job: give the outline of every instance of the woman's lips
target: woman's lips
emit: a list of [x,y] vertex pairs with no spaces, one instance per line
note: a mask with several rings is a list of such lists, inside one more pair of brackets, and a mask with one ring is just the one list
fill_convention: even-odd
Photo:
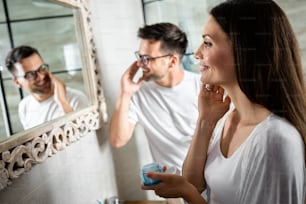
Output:
[[200,67],[200,71],[203,72],[209,69],[209,66],[205,65],[201,65]]

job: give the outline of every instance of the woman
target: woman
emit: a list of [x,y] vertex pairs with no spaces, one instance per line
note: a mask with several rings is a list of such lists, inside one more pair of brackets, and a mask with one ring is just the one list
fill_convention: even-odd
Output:
[[[300,56],[296,39],[286,16],[276,3],[270,0],[231,0],[220,4],[212,9],[202,35],[203,41],[195,55],[200,62],[203,86],[199,98],[199,117],[193,140],[183,166],[183,177],[169,174],[147,173],[148,177],[163,181],[159,184],[151,186],[141,186],[146,190],[154,190],[157,195],[164,197],[182,197],[189,203],[251,204],[256,203],[266,203],[270,204],[285,203],[305,203],[305,164],[306,112],[305,86],[304,82]],[[207,199],[202,198],[200,193],[206,189]]]

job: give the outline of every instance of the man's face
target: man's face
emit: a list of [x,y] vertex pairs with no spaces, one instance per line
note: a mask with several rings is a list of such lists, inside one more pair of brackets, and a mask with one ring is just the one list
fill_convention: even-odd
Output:
[[[50,77],[49,77],[47,69],[42,69],[43,62],[39,55],[35,54],[23,59],[19,62],[14,64],[16,69],[14,81],[18,87],[23,88],[30,94],[47,95],[49,95],[52,91],[51,87],[52,85]],[[23,77],[27,74],[27,78]],[[34,75],[29,72],[33,73],[34,70]],[[30,77],[28,76],[31,75]]]
[[159,57],[162,56],[170,54],[168,53],[164,53],[160,51],[160,42],[158,41],[150,41],[145,39],[141,39],[140,43],[139,52],[140,55],[149,57],[150,58],[160,57],[161,58],[151,59],[153,60],[148,60],[148,62],[145,66],[141,61],[142,60],[138,60],[138,66],[143,68],[143,75],[145,76],[145,80],[159,80],[163,79],[168,73],[169,71],[169,60],[171,56]]

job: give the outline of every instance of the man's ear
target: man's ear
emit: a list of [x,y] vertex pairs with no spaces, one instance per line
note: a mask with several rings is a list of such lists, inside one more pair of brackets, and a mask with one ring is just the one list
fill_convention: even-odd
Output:
[[179,56],[177,55],[172,55],[170,58],[170,62],[169,66],[171,67],[175,67],[176,64],[179,63]]
[[13,79],[12,79],[15,84],[18,88],[22,88],[22,84],[18,81],[17,77],[13,77]]

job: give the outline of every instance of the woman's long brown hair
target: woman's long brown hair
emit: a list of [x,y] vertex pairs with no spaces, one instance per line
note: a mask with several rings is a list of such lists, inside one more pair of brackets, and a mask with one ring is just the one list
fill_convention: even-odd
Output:
[[299,47],[295,35],[287,17],[283,11],[276,3],[271,0],[232,0],[224,2],[211,10],[211,14],[216,20],[223,30],[228,36],[232,42],[238,82],[242,90],[251,101],[262,105],[274,113],[286,119],[297,128],[303,139],[305,148],[306,140],[306,97],[305,80],[303,74]]

